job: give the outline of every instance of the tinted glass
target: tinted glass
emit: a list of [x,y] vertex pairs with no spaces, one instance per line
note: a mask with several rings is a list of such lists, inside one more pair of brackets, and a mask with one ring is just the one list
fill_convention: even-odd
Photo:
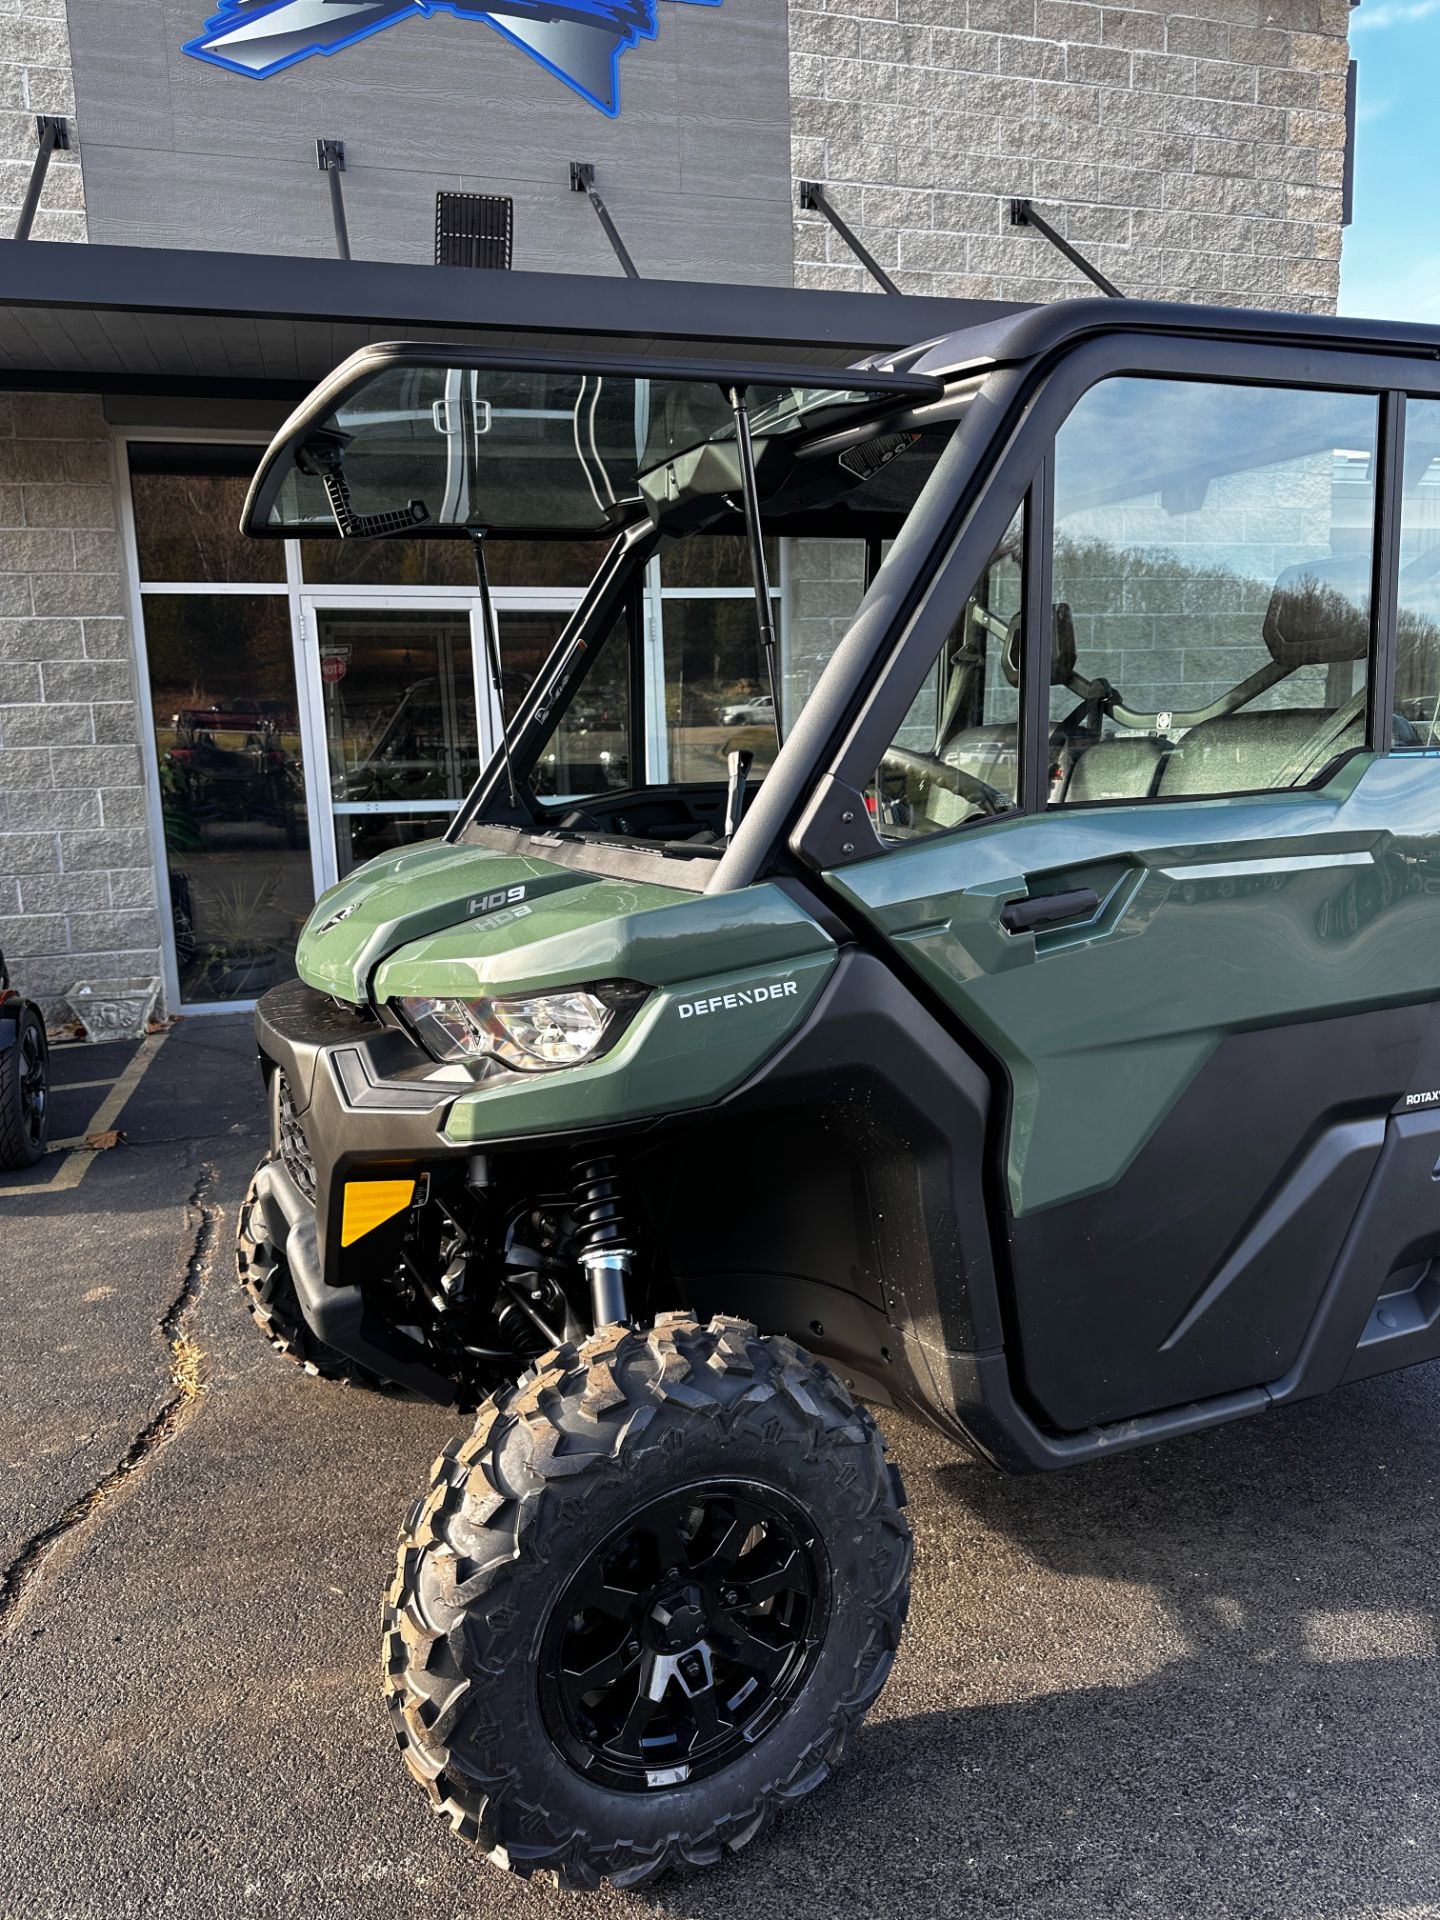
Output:
[[459,802],[478,772],[479,750],[469,622],[464,614],[431,610],[358,611],[319,609],[315,623],[320,663],[331,790],[336,804],[379,805],[401,801]]
[[[736,748],[752,751],[756,776],[774,760],[774,713],[752,598],[667,599],[662,603],[666,724],[670,781],[686,783],[726,781],[728,752]],[[775,625],[780,626],[778,601]]]
[[[691,538],[663,542],[660,551],[661,583],[665,589],[696,588],[752,589],[753,582],[748,543],[743,535],[707,533]],[[769,537],[764,542],[767,569],[772,586],[779,585],[780,544]]]
[[292,972],[296,935],[314,899],[288,604],[284,596],[146,594],[143,607],[151,698],[154,714],[169,892],[182,999],[189,1003],[255,997]]
[[1104,382],[1083,397],[1056,437],[1053,564],[1051,800],[1071,802],[1228,793],[1307,784],[1365,739],[1378,405],[1372,397],[1128,377]]
[[[531,776],[532,790],[545,799],[577,798],[626,789],[640,783],[633,755],[633,726],[627,620],[621,619],[602,643],[598,655],[550,739]],[[559,634],[558,616],[537,616],[549,623],[540,638]],[[502,647],[514,646],[513,632],[502,615]]]
[[131,486],[139,572],[142,582],[284,582],[285,552],[278,544],[251,540],[240,532],[240,520],[249,480],[243,473],[206,471],[203,449],[194,454],[195,469],[188,472],[132,470],[140,449],[132,450]]
[[[307,584],[376,587],[430,585],[475,590],[475,563],[469,543],[463,540],[415,540],[395,538],[374,540],[307,540],[300,543],[302,572]],[[601,564],[607,547],[604,541],[558,540],[486,540],[486,561],[492,587],[585,588]],[[256,547],[273,548],[275,543],[253,542]]]
[[875,775],[867,799],[882,839],[900,841],[921,838],[1013,807],[1019,792],[1019,704],[1017,663],[1021,654],[1020,616],[1023,586],[1023,517],[1017,514],[951,626],[939,655]]
[[1430,749],[1440,745],[1440,400],[1412,400],[1407,405],[1398,605],[1395,746]]
[[344,878],[356,867],[373,858],[442,837],[450,817],[449,812],[437,814],[399,813],[337,814],[334,822],[338,877]]

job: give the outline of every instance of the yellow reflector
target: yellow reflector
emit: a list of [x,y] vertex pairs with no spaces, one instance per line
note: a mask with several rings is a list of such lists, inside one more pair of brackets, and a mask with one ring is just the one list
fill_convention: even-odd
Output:
[[415,1187],[413,1179],[346,1183],[343,1206],[341,1244],[346,1247],[411,1205]]

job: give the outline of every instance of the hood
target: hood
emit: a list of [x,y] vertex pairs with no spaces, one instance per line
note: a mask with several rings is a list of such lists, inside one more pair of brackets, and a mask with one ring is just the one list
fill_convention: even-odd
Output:
[[[547,896],[593,885],[590,875],[540,860],[441,842],[431,842],[367,862],[319,899],[306,925],[297,950],[296,971],[308,985],[344,1001],[364,1003],[377,966],[398,948],[446,929],[468,929],[472,941],[477,933],[472,923],[489,922],[522,906],[530,910]],[[650,890],[663,900],[684,897],[657,887]]]

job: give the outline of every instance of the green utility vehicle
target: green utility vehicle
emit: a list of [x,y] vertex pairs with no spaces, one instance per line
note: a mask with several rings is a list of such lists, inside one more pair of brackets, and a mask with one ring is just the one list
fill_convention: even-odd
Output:
[[[438,1811],[503,1867],[584,1887],[721,1858],[825,1779],[888,1674],[906,1611],[911,1551],[902,1489],[865,1404],[907,1410],[1010,1472],[1100,1460],[1440,1353],[1440,337],[1425,329],[1097,300],[1027,311],[855,368],[481,355],[431,346],[371,346],[348,361],[286,423],[255,478],[245,524],[256,537],[467,539],[499,746],[443,839],[370,861],[319,901],[299,947],[298,980],[269,992],[256,1014],[273,1137],[239,1219],[240,1273],[265,1331],[310,1371],[476,1412],[406,1519],[385,1618],[384,1683],[402,1751]],[[609,543],[584,599],[516,711],[506,713],[485,551],[494,539]]]

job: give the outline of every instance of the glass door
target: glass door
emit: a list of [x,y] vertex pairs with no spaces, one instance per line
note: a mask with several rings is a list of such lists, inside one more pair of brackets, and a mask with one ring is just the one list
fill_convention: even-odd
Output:
[[[372,857],[440,836],[499,738],[475,597],[315,595],[302,600],[312,763],[324,769],[313,788],[313,804],[326,825],[318,834],[322,885],[329,886]],[[537,605],[535,596],[496,593],[506,711],[513,714],[569,616],[570,606]]]
[[481,763],[482,729],[470,606],[465,600],[408,604],[374,598],[359,603],[328,597],[305,600],[304,612],[313,758],[324,767],[318,798],[329,818],[322,846],[322,879],[326,886],[372,857],[440,835],[477,774]]

